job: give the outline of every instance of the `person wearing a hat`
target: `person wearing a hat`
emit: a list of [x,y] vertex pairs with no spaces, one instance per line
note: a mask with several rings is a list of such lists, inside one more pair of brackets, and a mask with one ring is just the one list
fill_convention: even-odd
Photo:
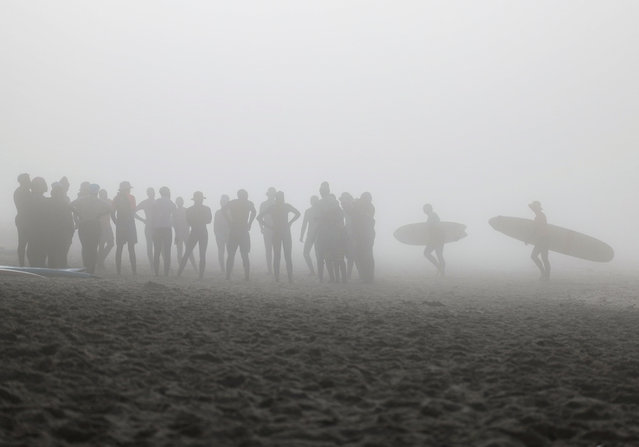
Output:
[[52,183],[48,209],[48,267],[60,269],[68,267],[67,258],[75,230],[75,224],[71,206],[66,195],[64,186],[58,182]]
[[227,247],[228,255],[226,269],[226,279],[230,281],[233,268],[235,255],[239,247],[242,259],[246,281],[249,281],[250,269],[249,257],[250,247],[250,236],[249,232],[253,221],[257,214],[253,202],[248,200],[248,194],[246,190],[240,189],[237,194],[237,199],[229,201],[225,208],[225,214],[229,222],[229,239]]
[[135,217],[136,201],[134,196],[130,194],[132,187],[128,181],[124,181],[120,183],[119,190],[112,203],[112,219],[115,225],[116,231],[116,250],[115,257],[117,274],[121,275],[121,268],[122,252],[125,244],[128,246],[129,257],[131,266],[132,274],[136,275],[136,262],[135,245],[137,242],[137,233],[135,223]]
[[[260,223],[260,229],[264,239],[266,259],[267,271],[269,275],[272,273],[273,241],[272,218],[270,215],[265,215],[263,223]],[[260,204],[259,212],[262,214],[269,208],[275,204],[276,198],[276,189],[273,187],[269,187],[266,193],[267,199]]]
[[17,213],[15,218],[15,222],[18,234],[18,248],[17,248],[19,264],[21,267],[25,267],[25,259],[28,240],[28,234],[29,216],[31,200],[31,180],[29,174],[23,173],[18,176],[17,179],[19,186],[14,192],[13,198]]
[[534,224],[534,232],[531,237],[531,241],[534,245],[531,255],[531,258],[540,271],[540,278],[543,282],[549,280],[551,269],[548,252],[547,218],[543,211],[540,201],[533,201],[527,206],[535,213]]
[[212,213],[210,207],[203,205],[204,195],[201,191],[195,191],[192,198],[194,205],[187,209],[186,216],[190,231],[186,244],[184,255],[181,259],[177,276],[181,275],[191,254],[197,243],[199,250],[199,279],[203,279],[206,263],[206,252],[208,245],[208,234],[207,225],[212,222]]
[[71,203],[77,224],[78,233],[82,247],[82,257],[83,263],[88,273],[94,274],[98,260],[98,248],[101,232],[101,217],[111,213],[111,207],[107,204],[98,198],[100,187],[96,184],[90,184],[79,198],[75,200]]

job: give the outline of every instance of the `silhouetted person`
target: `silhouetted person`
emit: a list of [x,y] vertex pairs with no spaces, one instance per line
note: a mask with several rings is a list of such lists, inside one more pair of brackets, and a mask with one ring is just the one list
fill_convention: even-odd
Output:
[[116,252],[115,257],[117,274],[121,275],[121,265],[123,246],[127,245],[131,264],[132,274],[136,275],[136,262],[135,245],[137,242],[137,232],[135,222],[136,201],[134,196],[130,194],[131,186],[127,180],[120,183],[118,194],[114,197],[112,205],[112,219],[115,224],[116,230]]
[[168,187],[164,186],[159,189],[160,198],[153,202],[151,216],[151,225],[153,233],[154,253],[154,261],[153,265],[155,276],[159,275],[160,256],[163,258],[164,276],[168,276],[170,268],[172,237],[173,217],[176,207],[174,203],[170,200],[170,191]]
[[[105,270],[105,261],[110,252],[115,245],[114,233],[111,224],[111,212],[107,215],[105,215],[100,218],[101,226],[101,230],[98,251],[98,267]],[[112,212],[113,210],[113,206],[112,201],[108,198],[108,194],[105,189],[101,189],[98,195],[99,199],[109,206]]]
[[31,198],[29,202],[28,221],[28,238],[26,254],[31,267],[46,267],[48,244],[48,231],[49,201],[43,196],[48,190],[48,186],[45,180],[41,177],[35,177],[31,183]]
[[354,207],[355,201],[352,195],[347,192],[343,192],[340,197],[340,203],[344,216],[345,238],[345,245],[344,250],[347,262],[347,270],[346,277],[349,281],[352,276],[352,272],[356,259],[356,249],[355,244],[356,238],[354,233],[353,222]]
[[329,217],[331,208],[330,187],[328,182],[322,182],[319,190],[320,198],[317,204],[317,212],[315,217],[317,224],[317,231],[316,235],[315,248],[317,259],[317,267],[318,277],[321,283],[324,278],[324,268],[326,267],[331,281],[334,281],[334,277],[333,266],[330,262],[329,256],[332,236],[332,229]]
[[[300,216],[300,212],[291,205],[285,202],[285,197],[283,192],[280,191],[276,193],[275,203],[264,210],[256,218],[262,226],[272,230],[273,252],[273,270],[276,281],[279,281],[280,267],[282,250],[283,248],[287,272],[288,281],[292,283],[292,240],[290,227]],[[271,224],[266,223],[266,217],[270,217]],[[293,218],[289,221],[288,217],[292,212]]]
[[82,246],[82,257],[83,263],[88,273],[94,274],[98,260],[98,247],[100,239],[101,229],[101,218],[106,215],[110,214],[112,210],[108,204],[98,198],[99,185],[91,184],[88,189],[88,193],[80,197],[71,203],[76,217],[79,238]]
[[225,251],[228,241],[230,229],[229,222],[225,215],[225,207],[229,201],[228,195],[221,195],[220,204],[220,209],[217,210],[215,214],[213,223],[218,253],[218,260],[221,272],[225,273],[226,268],[225,263]]
[[[273,236],[271,228],[272,226],[271,217],[267,216],[264,221],[264,224],[260,223],[260,229],[264,239],[267,271],[269,275],[272,271],[273,239],[272,241]],[[267,196],[267,201],[262,202],[259,209],[261,213],[275,203],[276,189],[273,187],[269,187],[266,194]]]
[[531,258],[540,271],[540,278],[542,281],[546,281],[550,279],[551,266],[549,261],[548,234],[547,219],[539,201],[534,201],[527,206],[535,213],[534,224],[534,231],[531,237],[531,241],[534,245],[531,255]]
[[237,194],[237,199],[229,201],[224,208],[226,216],[229,222],[229,240],[227,246],[228,256],[226,270],[226,278],[230,280],[234,264],[235,255],[239,246],[244,269],[245,276],[245,280],[249,281],[250,269],[249,257],[250,247],[250,237],[249,233],[252,223],[256,216],[256,210],[253,202],[249,201],[247,191],[240,189]]
[[178,272],[178,277],[183,272],[187,259],[191,254],[196,244],[198,244],[199,252],[199,279],[203,279],[206,262],[206,252],[208,244],[208,231],[206,227],[212,220],[212,213],[209,207],[203,205],[204,196],[202,192],[196,191],[193,196],[194,205],[187,209],[186,215],[188,223],[190,227],[190,232],[187,240],[184,257],[182,258]]
[[154,254],[153,231],[151,224],[153,203],[155,202],[155,190],[150,186],[146,191],[147,197],[137,205],[136,212],[140,210],[144,212],[144,218],[140,218],[136,213],[136,218],[144,223],[144,230],[146,245],[147,256],[151,270],[154,270]]
[[372,203],[372,195],[365,191],[359,198],[353,202],[352,213],[352,237],[354,241],[355,260],[361,279],[365,282],[373,282],[374,278],[375,264],[373,252],[374,241],[376,236],[375,229],[375,208]]
[[[305,211],[300,236],[300,242],[304,243],[303,255],[309,270],[310,276],[315,275],[313,264],[310,254],[312,248],[314,247],[317,235],[317,226],[318,204],[319,200],[318,196],[312,196],[310,200],[311,206]],[[306,240],[304,237],[306,232]]]
[[14,192],[13,198],[17,213],[15,219],[18,235],[18,248],[17,248],[19,264],[21,267],[25,267],[25,259],[28,240],[29,227],[31,223],[29,216],[31,208],[32,197],[31,190],[31,182],[29,174],[24,173],[19,175],[17,179],[19,186]]
[[[445,276],[445,261],[443,256],[443,252],[445,240],[444,233],[439,216],[433,211],[432,205],[426,203],[423,208],[424,213],[428,216],[427,222],[428,229],[430,236],[430,244],[425,249],[424,254],[427,259],[437,268],[438,272],[441,276]],[[433,250],[435,252],[437,259],[432,254]]]
[[72,238],[75,231],[75,224],[71,207],[63,185],[59,183],[53,183],[49,200],[48,213],[48,264],[49,268],[63,269],[68,267],[67,257]]
[[[186,216],[186,209],[184,206],[184,201],[182,197],[177,197],[175,201],[176,207],[173,222],[175,233],[175,243],[177,250],[178,267],[180,265],[184,252],[185,245],[189,234],[189,227]],[[188,259],[195,270],[197,271],[197,268],[193,254],[192,252]]]
[[[70,205],[71,201],[69,195],[70,184],[68,178],[65,176],[63,176],[58,183],[62,190],[62,193],[65,201]],[[71,237],[66,240],[67,244],[65,248],[65,261],[68,257],[68,254],[70,250],[72,244],[73,238],[73,233]],[[73,232],[75,233],[75,227]]]

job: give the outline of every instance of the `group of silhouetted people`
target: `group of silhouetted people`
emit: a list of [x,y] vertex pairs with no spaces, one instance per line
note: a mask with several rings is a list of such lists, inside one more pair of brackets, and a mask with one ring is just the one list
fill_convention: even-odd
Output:
[[[104,266],[106,258],[114,246],[116,271],[119,276],[122,270],[122,254],[126,245],[132,273],[137,274],[135,245],[138,241],[135,219],[143,221],[148,261],[155,275],[170,273],[172,245],[177,247],[178,268],[177,275],[181,275],[189,261],[202,279],[205,270],[208,241],[208,225],[212,223],[217,246],[220,269],[230,280],[238,248],[241,256],[245,280],[250,278],[250,230],[254,220],[258,221],[264,240],[268,272],[279,282],[281,260],[283,255],[289,282],[293,279],[291,226],[302,214],[285,200],[284,192],[268,188],[267,199],[260,205],[259,214],[245,189],[240,190],[232,201],[226,194],[221,197],[219,210],[213,215],[210,208],[204,204],[204,194],[197,190],[192,197],[193,205],[186,209],[180,196],[173,203],[169,187],[161,187],[157,199],[153,188],[147,188],[147,198],[138,204],[131,193],[132,185],[127,181],[120,182],[118,193],[111,199],[99,185],[86,182],[81,183],[76,199],[71,200],[68,195],[70,186],[66,176],[51,185],[50,197],[45,197],[49,187],[43,178],[21,174],[18,178],[19,187],[13,192],[17,213],[15,220],[18,232],[18,257],[21,266],[44,267],[60,269],[68,267],[67,258],[76,229],[81,243],[83,264],[87,272],[92,273]],[[320,185],[319,195],[311,197],[311,206],[304,213],[300,241],[304,243],[304,257],[311,275],[316,274],[310,251],[315,250],[317,274],[323,282],[325,269],[331,282],[347,282],[355,265],[362,281],[372,282],[374,278],[373,246],[375,237],[375,211],[370,193],[363,193],[358,199],[344,192],[338,200],[330,191],[328,183]],[[195,263],[194,249],[198,245],[199,263]]]

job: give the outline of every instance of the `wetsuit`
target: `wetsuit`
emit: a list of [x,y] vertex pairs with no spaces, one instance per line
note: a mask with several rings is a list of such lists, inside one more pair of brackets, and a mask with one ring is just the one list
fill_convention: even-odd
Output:
[[245,279],[249,280],[250,266],[248,255],[250,251],[250,236],[249,234],[250,224],[255,216],[256,212],[253,202],[241,199],[233,199],[224,207],[227,219],[229,220],[229,237],[227,245],[228,255],[226,269],[226,278],[230,279],[233,268],[235,255],[239,247],[245,274]]
[[28,239],[29,215],[32,198],[31,192],[29,186],[20,186],[15,190],[13,198],[17,213],[15,218],[15,222],[18,233],[18,255],[20,267],[25,266],[25,258]]
[[198,244],[199,250],[199,279],[203,278],[206,262],[206,252],[208,245],[208,231],[206,226],[212,221],[212,213],[210,208],[201,204],[196,204],[186,210],[186,218],[190,228],[190,232],[186,243],[185,252],[179,267],[178,276],[182,273],[188,258],[191,255],[196,244]]
[[107,204],[96,196],[90,195],[81,197],[70,203],[77,217],[78,225],[78,233],[82,247],[82,254],[83,264],[89,273],[94,274],[98,258],[98,247],[100,239],[101,229],[101,217],[110,213],[111,209]]

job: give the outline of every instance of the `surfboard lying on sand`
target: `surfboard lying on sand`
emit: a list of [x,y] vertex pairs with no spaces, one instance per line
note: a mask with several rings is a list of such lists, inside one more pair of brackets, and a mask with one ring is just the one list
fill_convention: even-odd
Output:
[[56,277],[79,278],[92,278],[96,276],[88,273],[82,268],[58,269],[31,267],[3,266],[0,266],[0,269],[28,273],[38,275],[44,277]]
[[9,276],[14,277],[24,277],[42,279],[47,279],[44,276],[33,273],[17,270],[1,268],[0,266],[0,277],[5,277]]
[[[405,244],[426,246],[430,245],[431,237],[429,225],[425,222],[411,224],[405,225],[397,229],[394,233],[394,237],[399,241]],[[457,241],[467,236],[466,231],[465,233],[466,226],[462,224],[453,222],[441,222],[440,225],[444,232],[444,242],[448,243]]]
[[[595,238],[578,232],[554,225],[548,224],[548,249],[552,251],[579,258],[599,262],[608,262],[614,258],[614,251],[612,247],[605,243]],[[533,243],[530,238],[534,233],[534,221],[530,219],[501,216],[497,216],[489,220],[489,224],[496,230],[506,235],[524,242]]]

